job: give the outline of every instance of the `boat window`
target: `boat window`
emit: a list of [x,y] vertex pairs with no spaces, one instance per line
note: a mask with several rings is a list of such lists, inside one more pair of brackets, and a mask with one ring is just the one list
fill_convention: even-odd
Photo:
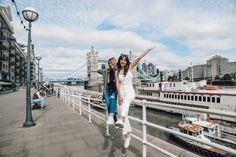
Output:
[[217,97],[217,103],[220,103],[220,97]]
[[212,101],[214,104],[215,100],[215,97],[212,97]]
[[187,96],[185,95],[184,95],[184,99],[185,101]]
[[197,101],[197,96],[195,96],[195,101]]
[[191,100],[193,101],[194,100],[194,96],[191,96]]
[[188,100],[190,100],[190,95],[188,95]]
[[180,95],[178,95],[178,99],[180,99]]
[[207,97],[207,102],[210,102],[210,97]]
[[203,102],[206,102],[206,97],[204,95],[203,100]]
[[199,97],[199,101],[202,101],[202,97],[200,95]]
[[203,131],[208,132],[208,128],[205,127],[204,126]]
[[183,95],[181,95],[181,99],[183,99]]

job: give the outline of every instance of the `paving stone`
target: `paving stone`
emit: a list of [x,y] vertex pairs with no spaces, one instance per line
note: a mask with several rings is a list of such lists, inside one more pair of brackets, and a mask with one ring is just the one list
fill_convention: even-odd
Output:
[[65,142],[64,145],[67,152],[72,152],[80,150],[87,149],[88,147],[88,146],[84,140],[80,139],[76,139],[74,140]]
[[101,155],[99,151],[95,149],[91,148],[90,149],[86,149],[78,151],[72,153],[72,157],[99,157]]

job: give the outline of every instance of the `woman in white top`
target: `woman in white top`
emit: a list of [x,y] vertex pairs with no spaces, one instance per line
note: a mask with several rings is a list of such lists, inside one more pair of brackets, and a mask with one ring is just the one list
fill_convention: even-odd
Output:
[[131,63],[130,62],[128,56],[129,55],[121,54],[121,55],[118,60],[117,65],[118,70],[116,71],[115,76],[116,83],[118,96],[118,103],[120,106],[120,116],[116,124],[122,128],[123,128],[122,133],[124,135],[125,141],[124,146],[126,149],[129,145],[131,137],[130,134],[132,130],[129,122],[128,115],[129,108],[130,104],[135,97],[135,92],[133,86],[132,80],[133,78],[133,74],[135,70],[135,67],[142,58],[150,51],[155,47],[151,47],[153,48],[150,48],[145,51]]

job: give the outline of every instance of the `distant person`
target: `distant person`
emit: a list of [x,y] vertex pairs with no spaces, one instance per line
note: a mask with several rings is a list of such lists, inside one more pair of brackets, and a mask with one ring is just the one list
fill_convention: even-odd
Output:
[[131,63],[130,62],[130,61],[127,54],[121,54],[118,60],[117,65],[118,70],[116,71],[115,76],[117,90],[118,96],[118,102],[121,107],[120,117],[116,123],[116,124],[122,128],[123,128],[122,133],[125,139],[124,146],[127,149],[130,143],[131,136],[130,134],[132,131],[128,116],[129,108],[132,101],[135,97],[135,92],[133,86],[132,79],[133,81],[133,76],[135,69],[135,67],[144,56],[150,51],[155,47],[151,48],[150,48],[145,51]]
[[[45,108],[44,103],[45,105],[45,100],[46,96],[43,96],[40,91],[41,90],[36,89],[38,88],[32,88],[36,91],[35,92],[33,95],[33,102],[36,103],[35,106],[37,104],[41,106],[37,106],[40,107],[42,109],[44,109]],[[38,107],[33,107],[33,108],[37,108]]]
[[115,80],[115,72],[117,69],[116,63],[116,59],[113,57],[108,60],[108,64],[109,68],[107,69],[100,69],[97,71],[98,73],[103,75],[104,83],[103,95],[106,103],[109,115],[106,123],[109,125],[114,124],[115,121],[117,120],[116,115],[117,98],[117,94]]

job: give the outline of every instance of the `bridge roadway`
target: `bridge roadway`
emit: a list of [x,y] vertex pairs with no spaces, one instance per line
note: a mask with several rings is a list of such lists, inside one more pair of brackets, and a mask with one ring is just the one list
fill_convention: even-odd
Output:
[[[121,139],[121,131],[111,127],[110,131],[112,135],[109,137],[104,137],[105,131],[104,122],[93,119],[93,123],[89,123],[85,113],[81,116],[74,110],[70,107],[62,103],[62,101],[56,97],[48,97],[46,100],[46,109],[42,110],[33,110],[32,112],[36,126],[29,128],[23,128],[22,125],[25,119],[25,107],[24,103],[25,99],[25,90],[20,90],[17,92],[0,96],[0,157],[76,157],[117,157],[125,155],[129,157],[142,157],[142,146],[140,142],[138,142],[132,138],[130,147],[126,150],[124,149],[122,140]],[[195,157],[196,155],[172,145],[166,145],[166,143],[159,143],[168,149],[176,152],[178,156]],[[148,149],[148,156],[156,156],[160,157],[164,156],[159,152],[152,149]],[[149,139],[153,139],[151,136]]]

